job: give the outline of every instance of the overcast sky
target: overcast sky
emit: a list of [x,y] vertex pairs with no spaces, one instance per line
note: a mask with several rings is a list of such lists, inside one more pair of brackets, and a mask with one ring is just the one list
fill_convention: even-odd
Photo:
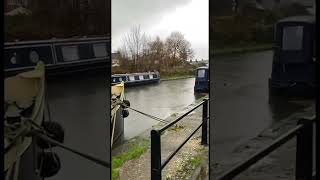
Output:
[[140,25],[141,30],[152,37],[159,35],[163,39],[169,35],[172,31],[180,31],[191,44],[195,52],[195,58],[200,59],[208,59],[208,17],[209,19],[208,10],[208,0],[112,0],[112,50],[115,51],[123,44],[121,40],[124,34],[130,31],[131,27]]

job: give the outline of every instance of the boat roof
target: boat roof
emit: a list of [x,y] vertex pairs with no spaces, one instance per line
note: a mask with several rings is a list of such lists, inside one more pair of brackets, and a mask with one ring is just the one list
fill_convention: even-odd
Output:
[[119,74],[114,74],[112,75],[113,77],[122,76],[139,75],[154,74],[158,72],[144,72],[142,73],[133,73]]
[[304,23],[315,23],[315,17],[310,15],[311,16],[293,16],[282,19],[277,22],[279,23],[292,22],[299,23],[303,22]]
[[198,69],[209,69],[209,67],[207,66],[203,66],[201,67],[196,68]]

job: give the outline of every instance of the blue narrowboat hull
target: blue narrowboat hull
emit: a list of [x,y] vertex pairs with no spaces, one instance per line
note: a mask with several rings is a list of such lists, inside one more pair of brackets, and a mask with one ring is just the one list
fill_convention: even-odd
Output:
[[201,82],[196,82],[194,87],[194,91],[197,92],[202,92],[206,93],[209,92],[209,87],[208,89],[209,85],[209,82],[207,81],[203,81]]
[[275,37],[275,44],[271,76],[268,82],[269,86],[269,95],[309,96],[313,96],[316,91],[316,69],[315,56],[316,52],[315,43],[315,18],[312,16],[296,16],[294,17],[289,17],[281,20],[276,24]]
[[314,96],[316,92],[316,83],[308,82],[287,81],[284,81],[274,80],[270,78],[269,81],[269,94],[272,95],[289,95],[310,96]]
[[205,67],[201,67],[197,68],[195,75],[195,79],[194,92],[204,93],[208,93],[209,91],[209,69],[206,65]]
[[149,84],[158,83],[160,82],[160,79],[153,79],[151,80],[146,80],[131,82],[125,82],[125,84],[127,87],[130,86],[134,86],[145,85]]

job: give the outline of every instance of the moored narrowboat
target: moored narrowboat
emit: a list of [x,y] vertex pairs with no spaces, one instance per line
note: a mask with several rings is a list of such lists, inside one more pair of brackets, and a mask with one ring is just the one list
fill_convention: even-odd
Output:
[[121,74],[116,74],[112,75],[112,79],[111,81],[113,85],[116,84],[117,84],[123,81],[126,86],[144,85],[145,84],[156,83],[160,82],[160,73],[155,71],[156,72],[147,72],[139,73]]
[[5,76],[11,76],[26,71],[31,70],[40,61],[44,62],[47,74],[48,75],[53,75],[76,72],[77,71],[85,71],[101,69],[106,71],[110,64],[110,38],[106,37],[92,37],[88,38],[78,38],[60,39],[56,39],[33,41],[27,41],[9,42],[5,43],[4,53]]
[[209,92],[209,68],[206,66],[202,67],[200,67],[196,69],[195,77],[195,81],[194,90],[196,92]]
[[131,105],[129,101],[125,99],[124,88],[124,82],[120,83],[112,86],[111,89],[111,95],[112,93],[111,102],[111,148],[113,148],[121,143],[124,139],[124,118],[128,117],[129,116],[129,112],[126,108]]
[[59,156],[50,148],[56,146],[41,140],[31,135],[35,132],[50,133],[52,139],[62,144],[64,140],[64,131],[62,126],[58,123],[54,121],[45,121],[44,115],[45,107],[45,68],[43,62],[38,62],[34,70],[18,74],[15,76],[5,78],[5,95],[4,134],[4,171],[5,179],[12,180],[20,180],[31,179],[38,180],[54,176],[58,173],[61,167]]
[[276,25],[275,36],[275,43],[271,77],[269,80],[269,91],[270,95],[283,94],[296,94],[294,95],[312,94],[315,92],[316,80],[316,67],[315,26],[315,20],[314,16],[297,16],[295,17],[291,17],[280,20]]

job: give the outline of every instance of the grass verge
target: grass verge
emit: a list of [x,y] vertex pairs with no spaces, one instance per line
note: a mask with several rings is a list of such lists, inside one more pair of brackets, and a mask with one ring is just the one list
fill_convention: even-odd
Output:
[[183,79],[192,78],[194,77],[193,73],[192,75],[188,74],[190,75],[186,74],[188,75],[161,75],[161,81],[165,81],[174,80]]
[[149,141],[145,139],[144,139],[138,144],[132,144],[128,151],[112,157],[112,180],[114,180],[118,178],[119,174],[119,168],[127,161],[139,158],[142,154],[146,152],[149,146]]

